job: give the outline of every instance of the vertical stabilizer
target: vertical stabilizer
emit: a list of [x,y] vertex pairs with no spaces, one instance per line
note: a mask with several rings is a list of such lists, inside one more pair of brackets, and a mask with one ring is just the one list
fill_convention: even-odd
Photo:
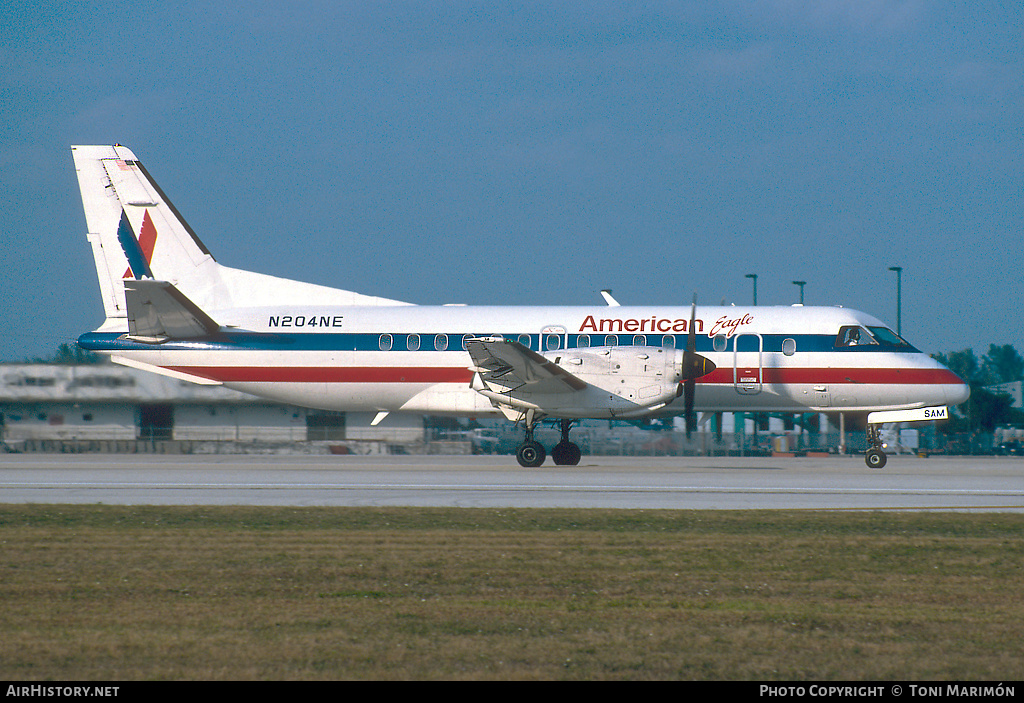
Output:
[[107,320],[126,317],[123,280],[156,276],[176,284],[183,283],[187,286],[203,273],[216,277],[217,265],[212,256],[129,149],[121,146],[73,146],[72,150],[86,217],[89,240],[92,247]]
[[170,283],[202,310],[224,310],[233,308],[295,304],[359,306],[402,305],[407,303],[221,266],[166,196],[131,150],[120,145],[104,146],[73,146],[72,151],[82,197],[106,318],[106,328],[127,328],[125,280],[153,279]]

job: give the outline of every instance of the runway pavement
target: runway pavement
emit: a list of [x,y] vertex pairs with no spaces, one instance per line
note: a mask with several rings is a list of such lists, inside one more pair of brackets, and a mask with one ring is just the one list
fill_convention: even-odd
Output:
[[1024,512],[1024,459],[988,457],[892,457],[882,470],[868,470],[861,457],[800,458],[652,458],[584,457],[579,467],[557,467],[549,463],[537,469],[521,469],[512,456],[482,457],[215,455],[98,455],[11,454],[0,456],[0,503],[85,503],[189,505],[387,506],[682,509],[975,510]]

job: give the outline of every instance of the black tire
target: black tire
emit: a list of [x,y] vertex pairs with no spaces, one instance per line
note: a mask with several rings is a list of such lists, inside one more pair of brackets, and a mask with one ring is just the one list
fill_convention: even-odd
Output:
[[516,456],[520,465],[527,468],[534,468],[542,465],[546,457],[546,453],[542,445],[536,442],[525,442],[517,448]]
[[561,442],[553,448],[551,454],[553,460],[556,465],[570,465],[574,466],[579,464],[581,457],[581,451],[577,445],[571,442]]
[[865,455],[865,462],[869,469],[879,469],[885,466],[887,461],[887,457],[885,453],[877,449],[869,449]]

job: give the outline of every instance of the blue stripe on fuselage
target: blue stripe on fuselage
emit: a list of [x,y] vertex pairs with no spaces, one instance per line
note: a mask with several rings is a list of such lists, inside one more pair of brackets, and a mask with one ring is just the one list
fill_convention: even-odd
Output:
[[[303,333],[291,334],[226,331],[215,339],[174,340],[158,345],[135,342],[115,333],[86,333],[77,340],[82,348],[97,351],[162,350],[245,351],[421,351],[425,352],[463,350],[463,338],[481,336],[477,334],[449,333]],[[871,345],[835,347],[835,335],[762,335],[762,353],[782,353],[784,339],[795,340],[796,353],[821,352],[855,353],[874,352],[921,353],[911,346]],[[568,334],[567,344],[564,335],[558,335],[558,348],[584,349],[600,346],[635,346],[639,341],[634,337],[643,337],[644,345],[662,346],[662,335],[644,335],[618,334],[614,344],[603,335]],[[535,350],[549,348],[541,347],[552,335],[529,334],[502,334],[507,339],[518,340]],[[758,352],[758,339],[755,335],[745,334],[735,338],[741,352]],[[699,335],[694,341],[697,353],[714,353],[714,339]],[[674,335],[674,347],[681,349],[686,345],[686,335]],[[418,349],[408,349],[411,338],[418,340]],[[589,339],[589,345],[580,348],[580,337]],[[718,351],[733,352],[735,345],[730,341],[726,349]],[[441,350],[436,347],[439,338],[446,343]]]

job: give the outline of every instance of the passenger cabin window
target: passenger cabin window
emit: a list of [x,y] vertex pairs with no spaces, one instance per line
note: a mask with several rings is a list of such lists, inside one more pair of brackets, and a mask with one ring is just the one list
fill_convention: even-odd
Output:
[[583,348],[590,347],[590,339],[589,335],[582,334],[577,337],[577,348]]
[[783,340],[782,348],[783,354],[787,356],[791,356],[795,354],[796,350],[796,340],[791,338],[787,338]]
[[448,344],[448,338],[446,334],[439,334],[435,336],[435,349],[438,351],[446,351]]
[[379,347],[381,351],[391,351],[393,344],[393,338],[391,334],[382,334],[379,338]]
[[618,335],[606,335],[605,340],[605,346],[618,346]]
[[547,350],[555,350],[559,349],[560,345],[560,336],[556,334],[548,334],[545,339],[545,345]]
[[726,351],[728,343],[728,338],[724,335],[718,334],[713,339],[713,348],[715,352],[722,352]]
[[668,349],[674,349],[676,345],[675,344],[675,337],[672,335],[664,335],[662,338],[662,347]]
[[531,338],[529,334],[520,334],[518,337],[518,342],[527,348],[531,348]]
[[634,335],[633,340],[633,346],[646,346],[646,335]]
[[417,334],[410,334],[407,338],[407,349],[410,351],[417,351],[420,346],[420,336]]

